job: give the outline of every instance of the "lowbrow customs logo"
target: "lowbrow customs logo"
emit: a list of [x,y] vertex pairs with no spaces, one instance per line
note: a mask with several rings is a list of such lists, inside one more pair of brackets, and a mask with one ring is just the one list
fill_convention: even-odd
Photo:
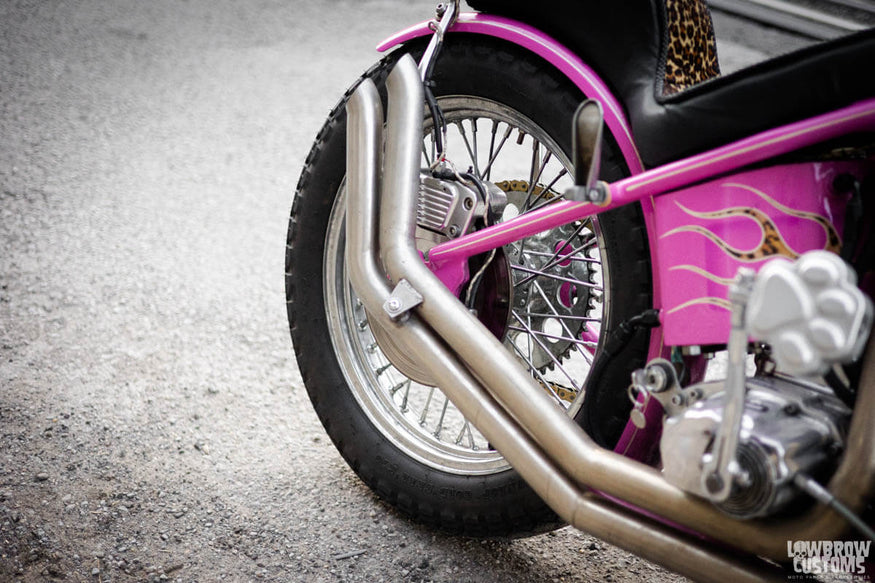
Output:
[[788,558],[792,559],[793,571],[800,575],[824,575],[831,574],[852,577],[844,580],[857,581],[864,581],[869,580],[866,561],[870,557],[871,541],[842,541],[819,540],[815,541],[787,541],[787,548]]

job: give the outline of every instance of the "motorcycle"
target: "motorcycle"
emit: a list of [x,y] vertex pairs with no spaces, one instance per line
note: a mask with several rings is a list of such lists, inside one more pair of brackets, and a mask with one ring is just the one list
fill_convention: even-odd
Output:
[[[288,316],[298,364],[314,408],[337,449],[362,480],[384,499],[415,519],[443,530],[477,536],[517,536],[542,532],[566,523],[696,580],[783,580],[788,573],[866,573],[875,495],[875,344],[870,341],[875,240],[871,235],[875,189],[875,78],[865,65],[875,62],[875,30],[811,47],[720,77],[710,14],[700,0],[605,1],[538,4],[517,0],[468,0],[476,12],[461,13],[458,0],[438,5],[435,17],[393,35],[377,48],[387,56],[364,74],[330,114],[306,161],[292,206],[285,262]],[[725,378],[715,379],[708,363],[726,350]]]

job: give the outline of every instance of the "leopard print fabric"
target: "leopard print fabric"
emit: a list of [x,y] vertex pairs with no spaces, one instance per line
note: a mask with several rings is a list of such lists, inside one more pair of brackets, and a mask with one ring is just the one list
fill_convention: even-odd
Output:
[[704,81],[720,75],[713,26],[709,10],[703,0],[666,0],[666,17],[668,30],[665,57],[665,69],[662,92],[664,97],[671,95]]

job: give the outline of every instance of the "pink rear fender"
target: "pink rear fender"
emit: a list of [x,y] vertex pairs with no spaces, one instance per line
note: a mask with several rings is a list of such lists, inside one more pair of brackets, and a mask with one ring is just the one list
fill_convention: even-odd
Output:
[[[479,34],[499,38],[520,46],[536,54],[554,66],[579,88],[585,96],[600,101],[604,110],[605,124],[617,142],[629,170],[634,174],[642,172],[643,166],[633,140],[629,125],[618,101],[597,74],[575,54],[549,36],[526,24],[506,18],[475,13],[462,13],[449,32]],[[385,40],[376,47],[378,51],[383,52],[410,40],[432,34],[428,20],[401,31]]]

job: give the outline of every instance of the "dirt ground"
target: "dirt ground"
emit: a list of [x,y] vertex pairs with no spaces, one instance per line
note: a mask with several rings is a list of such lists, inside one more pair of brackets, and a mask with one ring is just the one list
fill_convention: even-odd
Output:
[[[4,0],[0,12],[0,581],[435,581],[622,581],[681,580],[654,566],[569,528],[519,541],[485,541],[450,537],[416,526],[377,500],[341,461],[312,412],[292,357],[283,297],[283,259],[286,223],[297,175],[318,127],[345,87],[377,57],[372,48],[384,35],[430,15],[431,2],[333,0],[328,2],[200,0],[40,1]],[[741,63],[762,53],[736,46],[729,58]]]

